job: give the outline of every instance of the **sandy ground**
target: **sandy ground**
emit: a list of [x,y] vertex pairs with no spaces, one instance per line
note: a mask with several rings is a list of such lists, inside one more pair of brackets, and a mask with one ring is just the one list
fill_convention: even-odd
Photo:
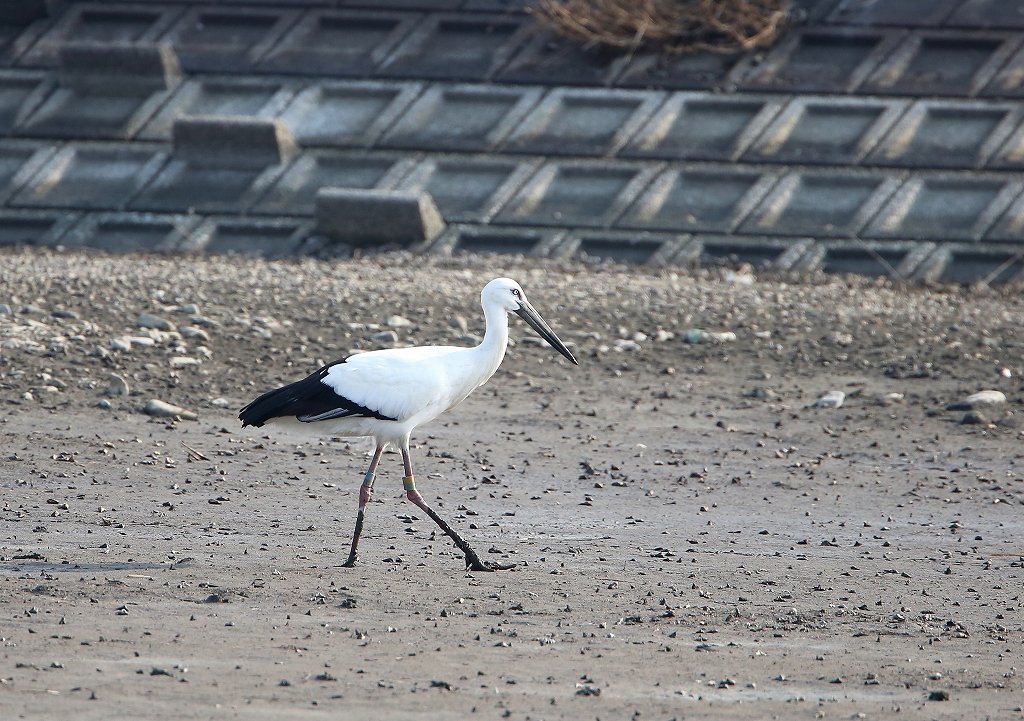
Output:
[[[613,267],[578,267],[503,259],[437,260],[394,256],[328,263],[110,257],[8,250],[0,257],[0,370],[0,717],[14,719],[403,718],[620,719],[1007,719],[1024,718],[1024,466],[1022,297],[1019,289],[918,289],[856,279],[766,279]],[[460,407],[417,433],[413,450],[421,492],[488,558],[518,565],[509,572],[467,574],[452,544],[402,494],[399,456],[385,456],[355,569],[343,569],[369,443],[241,430],[234,412],[257,393],[349,352],[398,344],[469,343],[481,329],[478,288],[499,273],[519,278],[535,305],[582,359],[574,368],[513,321],[514,344],[495,378]],[[1008,401],[978,410],[972,424],[946,406],[984,389],[1003,391]],[[197,420],[151,417],[140,410],[153,398],[196,412]],[[736,333],[733,341],[685,343],[695,328]],[[813,407],[831,389],[846,393],[841,408]],[[137,327],[141,312],[164,319],[164,331]]]

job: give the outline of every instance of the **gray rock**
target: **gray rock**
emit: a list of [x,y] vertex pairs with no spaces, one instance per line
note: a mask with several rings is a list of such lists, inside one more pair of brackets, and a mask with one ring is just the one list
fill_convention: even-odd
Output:
[[812,407],[819,408],[837,408],[841,407],[845,399],[845,393],[838,390],[832,390],[820,396],[812,405]]
[[168,320],[150,313],[143,312],[139,315],[136,321],[136,326],[142,328],[147,328],[165,331],[172,331],[176,330],[176,326]]
[[970,410],[981,407],[989,407],[1002,404],[1006,402],[1006,396],[1002,392],[995,390],[983,390],[969,396],[962,400],[945,406],[947,410]]
[[198,417],[196,413],[158,399],[150,399],[143,408],[143,412],[153,417],[170,418],[180,418],[186,420],[197,420]]
[[392,330],[377,332],[371,336],[372,340],[380,342],[388,342],[393,343],[398,341],[398,334]]
[[986,425],[990,423],[989,419],[984,414],[979,411],[974,410],[970,410],[961,418],[960,423],[966,425]]
[[104,391],[104,395],[114,397],[129,395],[130,391],[129,385],[126,379],[120,375],[113,373],[109,374],[109,385]]

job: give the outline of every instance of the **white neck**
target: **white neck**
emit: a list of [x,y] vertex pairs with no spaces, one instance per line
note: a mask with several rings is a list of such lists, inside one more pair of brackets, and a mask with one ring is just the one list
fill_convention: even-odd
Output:
[[481,383],[492,375],[497,369],[502,361],[506,351],[509,333],[508,316],[506,310],[498,306],[484,306],[486,328],[484,337],[481,343],[475,350],[488,360],[484,365],[486,373],[480,380]]

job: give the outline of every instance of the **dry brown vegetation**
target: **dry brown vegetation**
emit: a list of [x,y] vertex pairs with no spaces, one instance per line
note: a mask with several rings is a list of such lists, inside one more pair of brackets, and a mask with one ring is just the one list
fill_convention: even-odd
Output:
[[643,48],[678,54],[705,50],[717,52],[744,51],[769,45],[776,39],[787,16],[789,0],[538,0],[533,12],[543,25],[566,37],[582,43],[615,51],[630,52]]

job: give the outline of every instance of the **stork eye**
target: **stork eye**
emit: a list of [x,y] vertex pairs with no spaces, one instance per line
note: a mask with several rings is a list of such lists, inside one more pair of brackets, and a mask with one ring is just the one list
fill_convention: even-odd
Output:
[[521,294],[519,290],[515,288],[511,290],[511,293],[517,298],[521,298]]

